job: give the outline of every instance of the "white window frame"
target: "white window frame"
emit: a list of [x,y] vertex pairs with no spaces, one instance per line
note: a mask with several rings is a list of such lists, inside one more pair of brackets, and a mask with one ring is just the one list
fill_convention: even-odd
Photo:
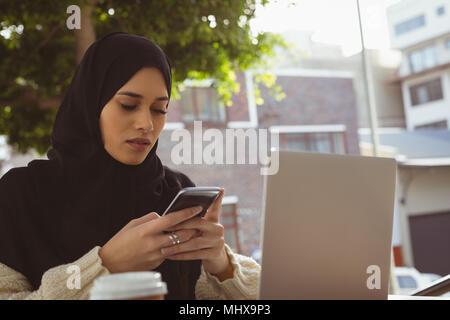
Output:
[[347,143],[345,140],[347,130],[346,125],[342,124],[335,124],[333,125],[286,125],[272,126],[268,128],[271,133],[285,134],[294,133],[323,133],[327,134],[332,133],[344,133],[344,153],[348,153],[348,148]]

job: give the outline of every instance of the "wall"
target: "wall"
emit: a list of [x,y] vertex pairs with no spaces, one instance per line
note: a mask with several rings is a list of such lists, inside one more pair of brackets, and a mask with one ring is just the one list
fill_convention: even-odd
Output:
[[[445,69],[447,70],[432,72],[423,76],[412,79],[406,80],[402,82],[402,91],[405,108],[405,113],[408,130],[413,130],[415,126],[427,124],[434,122],[445,120],[450,124],[450,69]],[[443,99],[430,102],[420,105],[412,106],[409,88],[413,85],[437,78],[441,77],[441,82],[443,95]]]
[[[398,199],[399,203],[398,208],[400,222],[402,229],[402,235],[403,255],[404,261],[407,266],[414,266],[420,262],[414,260],[413,248],[412,244],[414,240],[410,230],[410,217],[426,215],[432,215],[439,213],[450,212],[450,166],[444,167],[415,167],[399,166],[399,190]],[[429,245],[429,250],[435,260],[439,262],[445,263],[445,257],[450,257],[450,242],[446,244],[448,252],[440,252],[433,247],[442,247],[442,243]],[[450,222],[449,225],[441,226],[442,230],[447,230],[446,235],[450,234]],[[429,231],[429,236],[433,237],[438,230],[434,229]],[[432,272],[432,270],[418,270],[424,272]]]
[[[398,3],[387,8],[387,13],[390,37],[391,48],[396,49],[404,49],[415,45],[426,40],[437,37],[450,31],[450,0],[403,0]],[[403,22],[421,14],[425,14],[425,25],[409,32],[397,36],[394,30],[397,23]],[[441,16],[437,16],[436,9],[441,6],[445,6],[445,14]]]

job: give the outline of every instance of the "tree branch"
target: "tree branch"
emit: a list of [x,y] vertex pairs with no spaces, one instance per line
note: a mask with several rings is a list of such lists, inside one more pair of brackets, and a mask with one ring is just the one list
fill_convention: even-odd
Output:
[[95,6],[98,2],[98,0],[88,0],[85,4],[81,9],[81,29],[77,30],[78,29],[74,30],[76,41],[76,61],[77,65],[80,63],[85,53],[91,44],[96,40],[96,36],[95,31],[92,20],[92,13]]
[[[120,16],[119,14],[115,14],[114,17],[117,21],[118,22],[120,27],[122,31],[127,32],[128,32],[128,30],[123,22],[123,21]],[[112,7],[111,0],[108,0],[108,7]]]
[[55,26],[50,30],[50,31],[45,39],[39,43],[37,47],[36,46],[35,51],[37,51],[39,50],[47,44],[52,38],[56,32],[61,26],[60,24]]

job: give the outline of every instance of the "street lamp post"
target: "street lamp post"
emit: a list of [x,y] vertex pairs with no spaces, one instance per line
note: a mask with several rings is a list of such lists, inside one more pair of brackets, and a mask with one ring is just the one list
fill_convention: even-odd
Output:
[[[362,49],[361,53],[363,69],[363,73],[364,83],[366,95],[366,103],[368,108],[368,112],[369,116],[371,137],[372,142],[373,154],[375,157],[379,157],[379,143],[377,131],[378,124],[377,117],[375,97],[374,88],[372,82],[372,75],[370,63],[368,63],[369,57],[365,48],[363,32],[360,9],[360,1],[356,0],[358,17],[359,22],[361,45]],[[398,285],[397,280],[395,276],[394,269],[395,267],[393,250],[391,246],[390,288],[390,292],[394,295],[397,291]]]

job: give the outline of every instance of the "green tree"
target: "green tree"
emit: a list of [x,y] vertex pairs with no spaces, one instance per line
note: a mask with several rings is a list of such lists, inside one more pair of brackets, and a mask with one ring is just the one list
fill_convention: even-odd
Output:
[[[50,136],[55,115],[75,70],[85,51],[96,38],[113,31],[124,31],[145,36],[159,44],[167,54],[173,66],[173,86],[174,98],[179,97],[180,86],[185,79],[198,79],[213,78],[219,96],[226,106],[231,104],[231,95],[239,90],[235,72],[252,68],[260,68],[266,64],[266,57],[272,56],[275,45],[285,45],[281,38],[269,33],[251,34],[249,22],[253,18],[257,3],[265,5],[267,0],[82,0],[60,0],[56,1],[40,0],[30,0],[20,1],[0,0],[0,21],[1,25],[0,48],[0,133],[8,136],[8,144],[16,146],[21,153],[33,148],[43,155],[50,146]],[[72,13],[67,13],[67,7],[76,4],[81,10],[81,29],[69,30],[65,23]],[[272,79],[260,76],[261,82],[273,88],[275,93],[281,93]]]

